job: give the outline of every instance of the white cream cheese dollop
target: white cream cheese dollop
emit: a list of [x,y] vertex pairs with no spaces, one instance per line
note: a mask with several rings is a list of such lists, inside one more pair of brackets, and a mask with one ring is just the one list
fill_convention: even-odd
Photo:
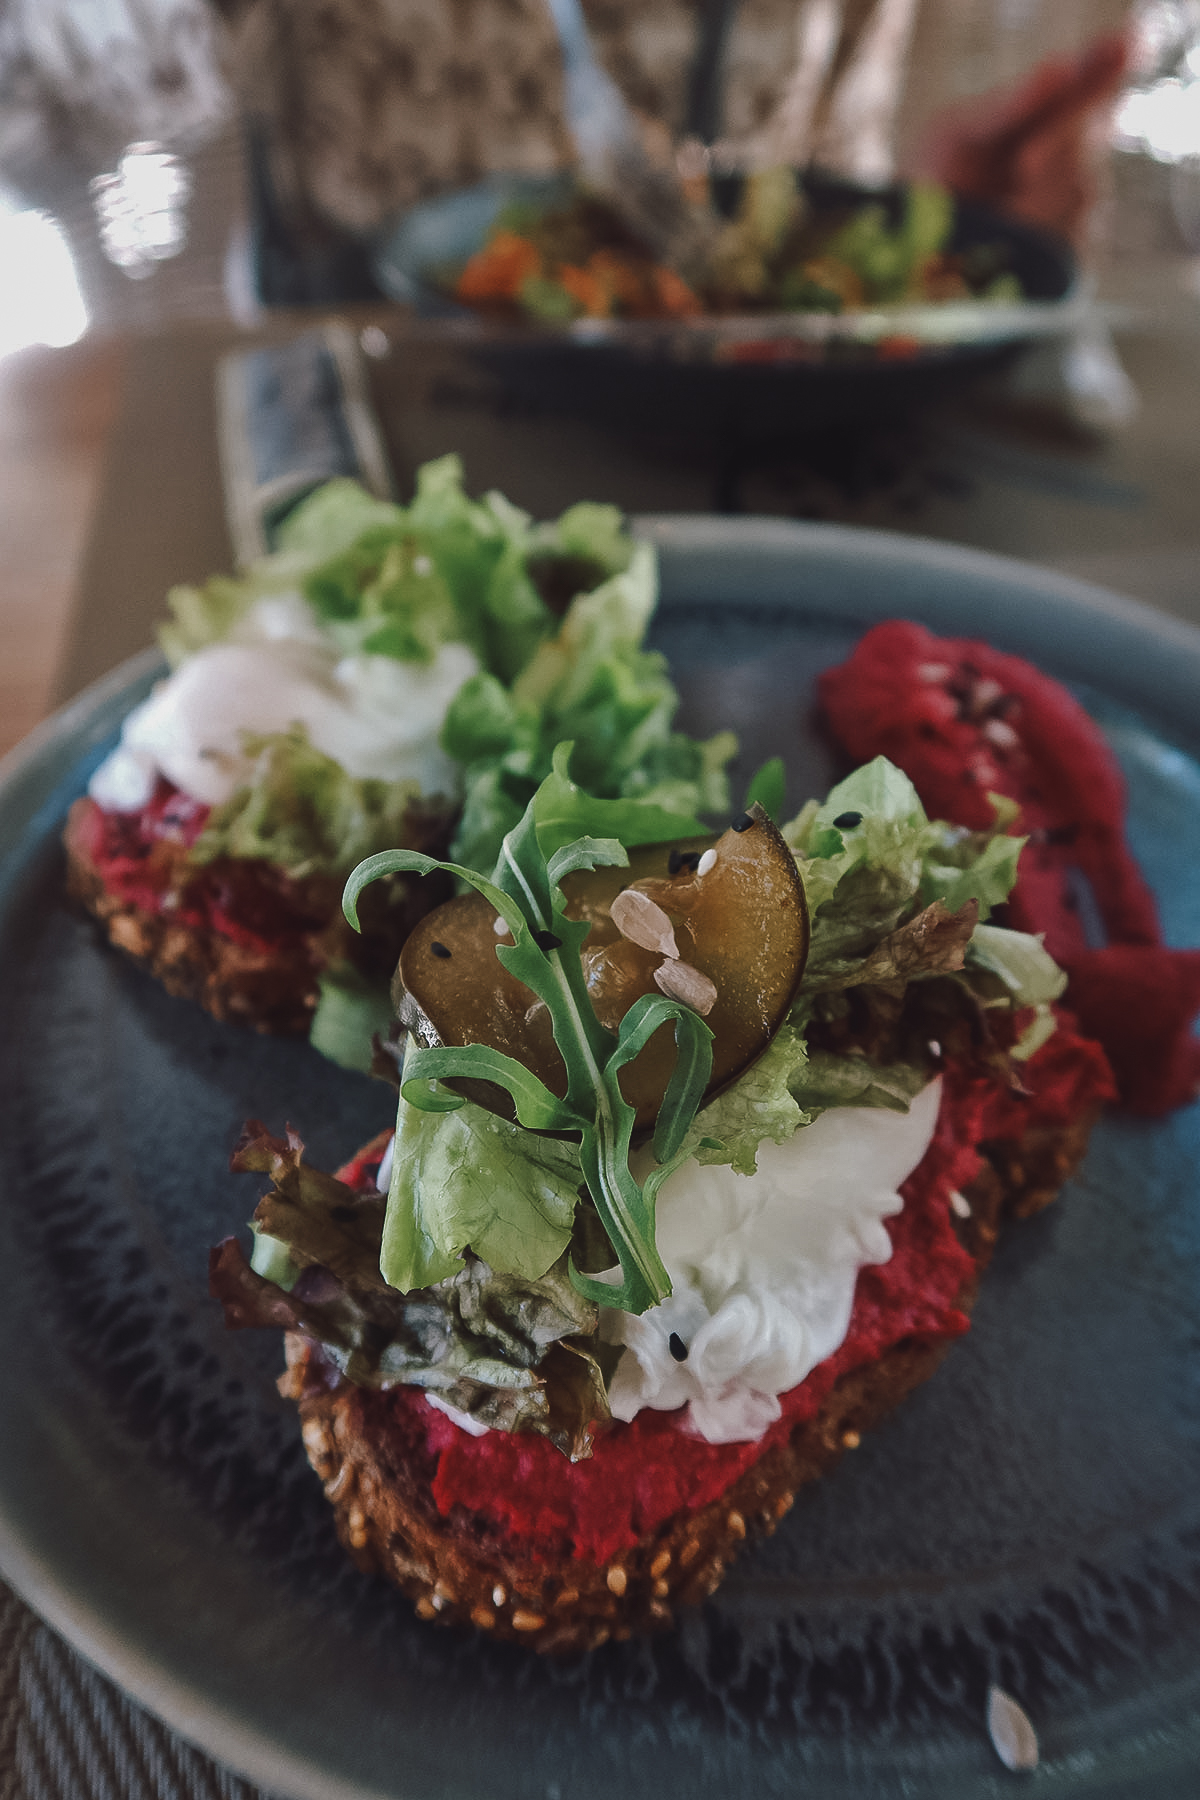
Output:
[[738,1176],[727,1166],[684,1165],[664,1183],[657,1197],[657,1244],[674,1286],[669,1299],[640,1316],[605,1308],[600,1331],[608,1341],[626,1346],[610,1386],[613,1416],[628,1421],[645,1407],[672,1411],[686,1406],[685,1428],[713,1443],[754,1441],[781,1415],[780,1398],[841,1346],[848,1330],[859,1268],[889,1261],[892,1243],[883,1221],[903,1210],[899,1187],[921,1160],[936,1129],[941,1083],[935,1079],[913,1102],[907,1114],[872,1108],[834,1108],[781,1144],[763,1143],[755,1176]]
[[458,642],[440,646],[430,663],[418,664],[378,655],[344,656],[299,593],[286,593],[257,600],[227,638],[190,655],[125,721],[120,744],[95,773],[88,788],[93,800],[110,811],[136,811],[150,799],[160,774],[200,802],[215,806],[230,798],[252,771],[243,743],[245,734],[270,734],[303,725],[313,746],[358,778],[416,782],[423,796],[453,796],[458,785],[455,766],[439,747],[438,738],[451,699],[480,666],[472,650]]

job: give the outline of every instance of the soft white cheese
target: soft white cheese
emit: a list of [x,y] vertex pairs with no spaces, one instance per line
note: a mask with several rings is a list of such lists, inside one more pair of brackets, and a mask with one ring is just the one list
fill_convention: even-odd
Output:
[[244,748],[245,734],[270,734],[303,725],[311,743],[357,778],[416,782],[424,796],[455,795],[457,779],[454,763],[440,750],[438,739],[451,699],[480,666],[470,648],[457,642],[441,646],[429,664],[415,664],[380,655],[343,656],[300,594],[287,593],[258,599],[228,638],[188,657],[125,721],[119,746],[94,774],[88,791],[107,810],[136,811],[148,801],[160,774],[203,804],[220,805],[248,778],[252,768]]
[[[609,1391],[615,1418],[630,1421],[644,1406],[666,1411],[686,1407],[686,1428],[713,1443],[756,1440],[781,1414],[779,1395],[791,1390],[842,1344],[848,1330],[859,1269],[891,1258],[891,1241],[883,1221],[903,1209],[898,1188],[921,1160],[934,1134],[940,1099],[940,1079],[927,1086],[905,1114],[874,1108],[837,1108],[823,1114],[783,1145],[762,1144],[755,1176],[739,1176],[726,1166],[684,1165],[664,1183],[657,1197],[657,1244],[674,1286],[669,1299],[639,1317],[605,1308],[600,1329],[608,1342],[626,1345]],[[687,1356],[679,1361],[671,1350],[672,1337]]]

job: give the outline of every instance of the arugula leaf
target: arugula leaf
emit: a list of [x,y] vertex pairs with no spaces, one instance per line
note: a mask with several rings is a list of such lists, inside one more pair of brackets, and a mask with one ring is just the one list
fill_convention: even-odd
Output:
[[668,810],[653,799],[636,798],[604,799],[586,792],[569,777],[568,768],[574,746],[569,740],[555,746],[550,772],[541,783],[532,802],[538,842],[544,855],[551,858],[565,846],[585,837],[616,841],[628,848],[702,835],[706,827],[690,813]]

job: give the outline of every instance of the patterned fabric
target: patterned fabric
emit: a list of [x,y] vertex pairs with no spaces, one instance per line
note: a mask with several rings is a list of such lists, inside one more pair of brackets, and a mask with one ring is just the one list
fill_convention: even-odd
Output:
[[272,148],[272,174],[286,205],[310,211],[351,231],[366,231],[423,197],[478,181],[492,171],[548,174],[570,162],[573,148],[564,122],[562,73],[558,42],[546,0],[257,0],[240,27],[236,60],[246,104],[265,119]]
[[85,1662],[0,1583],[0,1800],[267,1800],[261,1791],[204,1756],[135,1704]]
[[[582,0],[584,13],[600,59],[634,106],[650,117],[663,122],[676,136],[682,131],[686,113],[688,81],[698,37],[699,0],[603,0]],[[803,0],[740,0],[725,53],[721,135],[736,142],[759,130],[778,104],[796,60]]]

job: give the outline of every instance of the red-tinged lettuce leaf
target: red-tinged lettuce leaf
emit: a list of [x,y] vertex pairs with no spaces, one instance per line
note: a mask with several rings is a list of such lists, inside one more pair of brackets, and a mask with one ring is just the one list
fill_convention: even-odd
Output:
[[223,1305],[230,1328],[267,1327],[299,1332],[320,1346],[325,1359],[345,1379],[366,1388],[418,1385],[493,1429],[539,1431],[574,1459],[589,1454],[590,1428],[609,1417],[603,1376],[589,1348],[599,1322],[596,1306],[575,1292],[564,1257],[537,1282],[497,1273],[470,1252],[454,1278],[405,1295],[387,1285],[378,1269],[385,1200],[373,1192],[363,1193],[304,1163],[302,1142],[290,1128],[281,1138],[252,1120],[231,1159],[235,1170],[267,1174],[273,1183],[256,1208],[253,1227],[289,1269],[289,1290],[252,1268],[236,1238],[227,1239],[210,1254],[210,1291]]
[[303,1322],[301,1308],[289,1293],[256,1273],[250,1266],[242,1246],[235,1237],[230,1236],[211,1249],[209,1255],[209,1294],[222,1304],[227,1329],[268,1328],[299,1330]]
[[900,994],[909,981],[925,976],[962,970],[966,951],[977,924],[980,905],[972,898],[956,912],[949,912],[941,901],[935,901],[881,940],[866,957],[844,966],[827,965],[819,980],[822,989],[872,985],[888,987]]

